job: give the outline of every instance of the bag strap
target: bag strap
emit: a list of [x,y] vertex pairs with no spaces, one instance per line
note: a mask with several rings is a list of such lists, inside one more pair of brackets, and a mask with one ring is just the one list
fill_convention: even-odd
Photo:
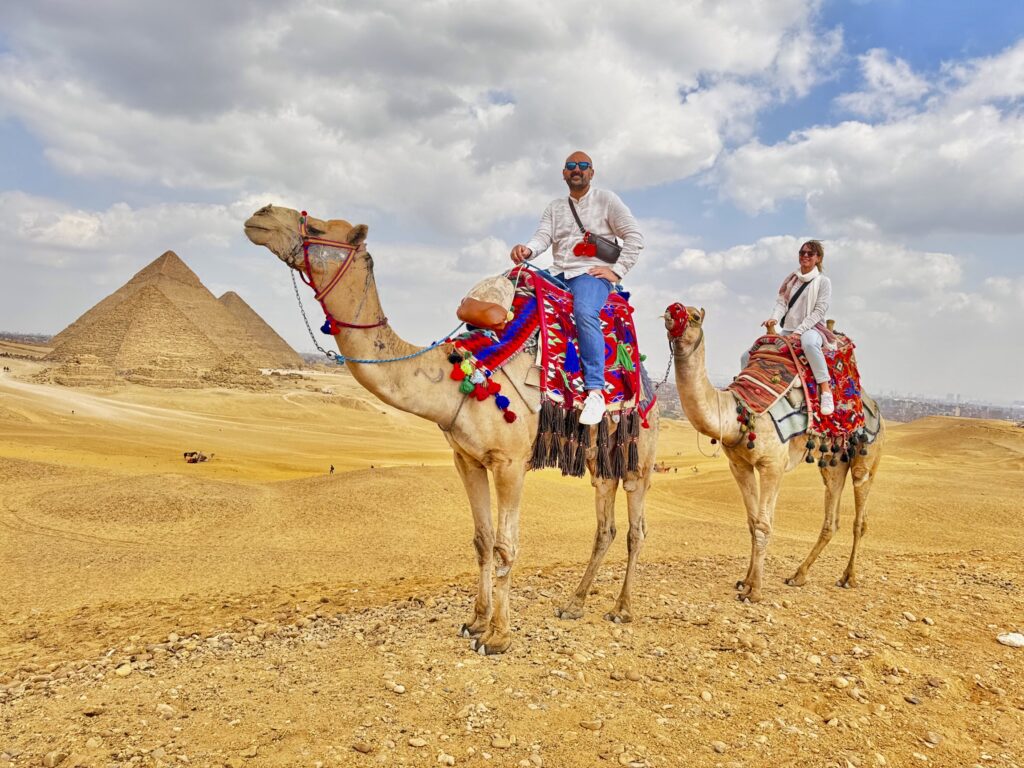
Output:
[[[808,280],[810,281],[803,282],[788,302],[787,310],[780,321],[779,326],[783,329],[785,325],[785,321],[788,316],[788,314],[801,294],[813,280]],[[817,275],[816,277],[813,279],[817,279]]]
[[571,196],[568,199],[571,211],[579,228],[582,233],[586,234],[587,232],[583,225],[577,212]]

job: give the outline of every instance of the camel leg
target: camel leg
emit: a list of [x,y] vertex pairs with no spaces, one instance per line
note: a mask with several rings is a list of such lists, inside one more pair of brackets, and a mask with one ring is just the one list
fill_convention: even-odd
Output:
[[729,466],[741,493],[746,511],[747,523],[751,538],[751,552],[747,572],[743,579],[735,584],[735,588],[741,591],[748,590],[752,577],[756,555],[756,547],[755,524],[757,517],[759,498],[757,483],[753,466],[744,462],[736,462],[730,459]]
[[614,511],[615,498],[618,485],[618,479],[599,479],[592,475],[592,484],[595,489],[595,501],[597,524],[592,553],[586,570],[571,600],[563,608],[556,608],[555,613],[557,617],[565,620],[582,618],[584,603],[604,557],[616,534]]
[[472,618],[463,625],[460,631],[463,637],[477,637],[484,633],[491,615],[492,573],[493,561],[494,533],[490,510],[490,494],[486,467],[478,462],[455,451],[454,462],[465,488],[474,518],[474,534],[473,543],[476,551],[479,570],[478,588]]
[[853,543],[849,561],[842,577],[837,583],[838,587],[853,588],[857,586],[857,581],[855,571],[855,561],[860,540],[867,528],[867,499],[880,463],[881,455],[880,445],[867,459],[872,462],[870,467],[855,462],[852,472],[853,476],[855,507],[855,516],[853,534]]
[[511,572],[517,555],[519,536],[519,512],[525,473],[524,462],[507,461],[490,467],[494,476],[498,507],[498,527],[493,546],[493,559],[495,566],[495,582],[493,592],[493,608],[488,626],[483,635],[472,641],[472,646],[481,656],[505,652],[511,644],[510,612],[509,599]]
[[745,588],[738,593],[737,599],[752,602],[758,602],[762,599],[761,592],[764,564],[772,532],[774,510],[781,483],[782,468],[774,465],[767,465],[759,468],[759,496],[753,533],[754,541],[754,555],[752,559],[752,566]]
[[650,486],[651,469],[649,464],[647,474],[640,478],[623,481],[623,488],[627,494],[629,522],[629,530],[627,542],[628,552],[628,560],[626,572],[620,593],[611,612],[605,614],[605,618],[616,623],[632,622],[631,589],[638,560],[646,535],[645,506],[645,495]]
[[817,540],[811,551],[791,578],[786,579],[785,583],[791,586],[803,586],[807,580],[807,573],[821,552],[838,530],[840,517],[840,503],[850,464],[842,463],[835,467],[826,467],[821,470],[821,474],[825,488],[824,517],[823,524]]

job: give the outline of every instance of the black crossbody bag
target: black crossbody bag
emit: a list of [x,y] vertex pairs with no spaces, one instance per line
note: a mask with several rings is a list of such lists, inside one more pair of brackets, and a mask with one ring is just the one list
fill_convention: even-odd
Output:
[[573,215],[580,230],[584,236],[584,242],[591,243],[596,247],[595,257],[608,264],[615,264],[620,257],[622,248],[614,241],[588,231],[584,227],[579,217],[571,197],[569,197],[569,204]]
[[778,324],[780,328],[784,328],[785,322],[789,312],[801,294],[812,281],[808,281],[802,283],[798,289],[791,298],[788,303],[787,310]]

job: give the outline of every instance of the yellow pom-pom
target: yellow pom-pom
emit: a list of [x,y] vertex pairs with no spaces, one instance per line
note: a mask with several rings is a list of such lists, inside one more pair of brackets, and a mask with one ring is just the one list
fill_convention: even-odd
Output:
[[507,322],[511,322],[514,318],[515,317],[515,313],[510,310],[507,312],[507,316],[506,320]]
[[469,375],[473,373],[475,369],[471,362],[464,360],[460,365],[461,370],[467,375]]

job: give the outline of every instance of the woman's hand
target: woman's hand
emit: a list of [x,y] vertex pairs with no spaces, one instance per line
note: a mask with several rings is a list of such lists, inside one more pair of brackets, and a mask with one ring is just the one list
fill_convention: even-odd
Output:
[[526,246],[521,244],[517,244],[511,249],[510,258],[514,263],[519,264],[529,259],[532,255],[532,250]]

